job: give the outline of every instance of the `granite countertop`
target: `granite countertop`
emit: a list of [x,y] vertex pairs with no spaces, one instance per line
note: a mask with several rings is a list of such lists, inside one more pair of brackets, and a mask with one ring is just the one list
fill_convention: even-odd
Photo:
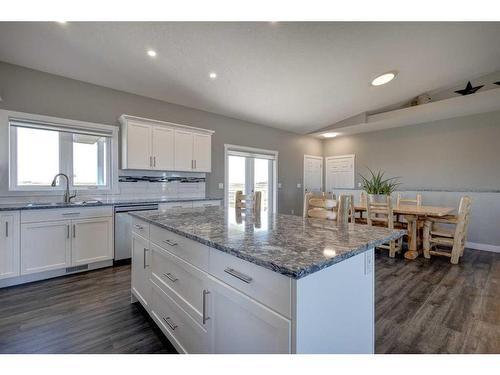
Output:
[[43,209],[75,207],[85,207],[106,206],[129,205],[135,204],[158,203],[180,202],[193,201],[222,200],[221,198],[213,198],[207,197],[205,198],[170,198],[166,199],[158,198],[138,198],[134,199],[126,198],[113,198],[96,201],[97,200],[90,200],[84,204],[74,204],[76,203],[69,204],[61,202],[31,203],[24,202],[18,203],[12,203],[0,204],[0,211],[22,210]]
[[249,211],[245,216],[238,215],[234,209],[227,209],[219,207],[180,209],[165,211],[150,211],[132,212],[128,214],[188,238],[295,279],[298,279],[342,261],[388,241],[402,236],[406,231],[389,229],[356,224],[341,225],[333,221],[281,214],[272,215],[262,214],[258,220]]

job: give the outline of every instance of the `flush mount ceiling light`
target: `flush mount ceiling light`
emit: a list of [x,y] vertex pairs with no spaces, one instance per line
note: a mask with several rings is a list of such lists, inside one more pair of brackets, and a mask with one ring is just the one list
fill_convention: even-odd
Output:
[[396,71],[392,71],[388,72],[378,76],[371,81],[371,85],[374,86],[378,86],[386,84],[393,80],[397,75],[399,73]]
[[55,21],[58,23],[62,24],[66,24],[68,22],[66,21]]
[[148,56],[152,57],[156,57],[157,55],[156,51],[155,51],[151,49],[147,51]]
[[209,74],[209,78],[212,79],[212,80],[217,78],[217,74],[214,72],[212,72]]
[[325,138],[333,138],[337,136],[338,136],[339,133],[331,132],[326,133],[320,134]]

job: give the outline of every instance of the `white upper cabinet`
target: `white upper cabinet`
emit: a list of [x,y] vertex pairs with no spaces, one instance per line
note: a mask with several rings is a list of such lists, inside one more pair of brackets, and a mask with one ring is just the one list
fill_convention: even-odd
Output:
[[121,153],[122,157],[121,168],[126,169],[158,170],[167,171],[186,171],[211,172],[211,138],[213,131],[165,122],[125,115],[121,115],[120,120],[122,127],[122,136]]
[[122,153],[122,168],[127,169],[150,169],[152,166],[152,126],[135,122],[128,122],[127,126],[123,128],[122,146],[126,149],[124,153]]
[[211,172],[211,136],[202,134],[194,134],[193,139],[193,154],[194,166],[193,170],[199,172]]
[[7,212],[0,214],[0,279],[19,276],[20,259],[19,236],[19,211]]
[[152,139],[153,161],[153,168],[160,170],[174,170],[174,130],[170,128],[156,126],[152,128]]
[[193,133],[189,131],[179,130],[175,130],[175,152],[174,163],[176,171],[190,171],[194,170],[193,151]]

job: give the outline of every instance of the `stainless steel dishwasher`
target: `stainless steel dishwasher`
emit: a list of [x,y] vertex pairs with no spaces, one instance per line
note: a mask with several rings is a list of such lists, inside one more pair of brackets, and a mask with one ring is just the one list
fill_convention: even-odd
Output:
[[114,261],[131,258],[132,250],[132,242],[131,238],[132,226],[132,217],[127,213],[133,211],[137,211],[158,210],[158,204],[154,203],[150,204],[145,204],[135,205],[131,204],[125,205],[117,205],[114,210],[115,214],[115,231],[114,235],[115,251]]

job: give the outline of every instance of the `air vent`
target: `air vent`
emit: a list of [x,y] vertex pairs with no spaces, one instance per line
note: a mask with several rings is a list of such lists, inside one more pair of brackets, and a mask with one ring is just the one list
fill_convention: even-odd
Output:
[[88,270],[88,265],[89,264],[85,265],[70,267],[66,268],[66,273],[70,273],[84,270]]

